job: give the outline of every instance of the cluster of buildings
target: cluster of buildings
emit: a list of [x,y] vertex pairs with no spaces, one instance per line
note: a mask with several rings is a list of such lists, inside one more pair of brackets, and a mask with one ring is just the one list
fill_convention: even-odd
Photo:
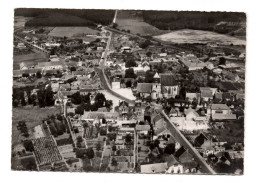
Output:
[[[213,167],[220,163],[224,163],[230,166],[238,159],[243,159],[243,143],[234,143],[230,149],[226,147],[227,141],[223,141],[211,133],[211,129],[215,127],[220,130],[228,122],[239,122],[243,115],[237,112],[243,111],[244,95],[243,69],[235,63],[218,65],[214,59],[205,60],[189,53],[178,52],[172,48],[160,45],[151,45],[144,49],[139,48],[139,42],[125,35],[116,35],[112,39],[112,45],[107,45],[107,39],[103,39],[89,43],[82,42],[87,45],[92,45],[83,50],[79,50],[70,55],[51,55],[48,61],[35,63],[21,62],[19,70],[14,70],[13,75],[15,79],[33,76],[42,75],[48,77],[48,82],[55,96],[55,106],[62,106],[65,127],[67,133],[53,137],[49,126],[59,128],[57,123],[52,126],[46,122],[47,128],[43,125],[37,129],[43,134],[32,142],[36,149],[34,152],[38,169],[59,170],[84,171],[159,173],[175,174],[180,173],[214,173]],[[71,96],[78,92],[82,96],[89,95],[91,104],[95,102],[95,96],[102,88],[104,84],[111,84],[112,90],[127,87],[135,97],[129,102],[125,95],[113,95],[121,99],[118,104],[113,103],[112,111],[103,106],[94,111],[84,111],[82,115],[75,112],[79,105],[71,103]],[[193,78],[183,78],[182,74],[192,73],[199,77],[207,72],[206,77],[201,76],[202,82],[211,80],[216,81],[211,85],[200,86],[190,91],[184,83],[190,83]],[[108,83],[106,79],[102,80],[96,69],[103,69],[98,65],[104,61],[107,73]],[[46,47],[58,46],[58,41],[49,43]],[[134,61],[134,66],[126,66],[126,60]],[[133,69],[133,76],[129,76],[129,69]],[[214,74],[215,78],[211,78],[209,73]],[[73,41],[69,44],[73,45]]]

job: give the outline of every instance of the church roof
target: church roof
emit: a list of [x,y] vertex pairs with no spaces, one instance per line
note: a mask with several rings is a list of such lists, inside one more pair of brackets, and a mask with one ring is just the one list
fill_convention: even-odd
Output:
[[160,78],[159,73],[158,75],[157,71],[153,78]]

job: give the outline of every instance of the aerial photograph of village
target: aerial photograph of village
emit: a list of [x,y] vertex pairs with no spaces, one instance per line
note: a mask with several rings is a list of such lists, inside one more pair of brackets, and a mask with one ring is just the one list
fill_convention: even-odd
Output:
[[245,90],[246,38],[246,14],[241,12],[160,11],[150,10],[60,9],[18,8],[14,10],[13,49],[12,127],[11,160],[11,170],[17,171],[97,172],[102,173],[193,174],[244,175],[244,124]]

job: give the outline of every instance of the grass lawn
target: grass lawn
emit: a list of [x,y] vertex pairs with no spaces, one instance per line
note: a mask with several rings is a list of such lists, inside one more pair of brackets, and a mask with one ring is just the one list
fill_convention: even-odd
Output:
[[12,144],[14,145],[18,143],[19,137],[23,137],[20,135],[20,131],[17,130],[17,123],[22,120],[26,121],[26,124],[28,128],[30,134],[32,133],[32,129],[37,125],[39,125],[42,121],[43,119],[47,118],[47,116],[58,113],[60,113],[60,107],[52,107],[42,108],[30,106],[25,106],[27,107],[21,107],[13,108],[12,111]]

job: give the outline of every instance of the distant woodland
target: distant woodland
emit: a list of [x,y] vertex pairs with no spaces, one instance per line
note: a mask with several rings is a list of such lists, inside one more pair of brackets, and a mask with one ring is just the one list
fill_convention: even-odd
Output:
[[108,25],[111,24],[114,16],[115,11],[113,10],[99,10],[81,9],[83,10],[75,9],[48,9],[28,8],[18,8],[20,9],[15,9],[15,11],[14,15],[17,16],[34,17],[34,18],[26,22],[25,26],[92,26],[96,24]]
[[[243,27],[244,28],[241,24],[245,25],[246,19],[246,14],[237,12],[205,12],[173,11],[143,11],[143,17],[144,21],[160,29],[165,30],[175,30],[187,28],[189,29],[204,30],[215,31],[221,33],[228,33],[234,31]],[[220,22],[229,22],[228,24],[224,24],[221,26],[215,26]]]

